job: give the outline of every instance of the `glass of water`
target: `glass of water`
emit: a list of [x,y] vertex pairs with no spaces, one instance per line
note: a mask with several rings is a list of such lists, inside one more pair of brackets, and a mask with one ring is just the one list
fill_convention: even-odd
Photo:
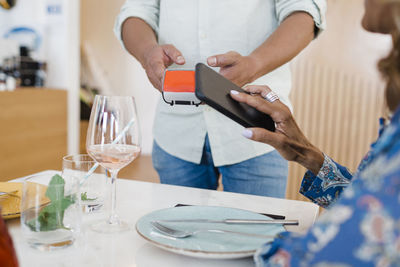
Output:
[[104,200],[106,193],[106,188],[107,179],[106,170],[102,166],[98,166],[95,171],[88,173],[93,167],[97,163],[89,155],[85,154],[78,154],[76,155],[68,155],[63,158],[63,165],[62,172],[63,176],[68,177],[75,177],[79,180],[80,186],[80,196],[81,204],[85,213],[89,213],[101,210],[102,205],[103,207]]
[[26,178],[23,182],[21,205],[21,226],[23,234],[29,245],[40,250],[51,250],[59,248],[67,247],[73,244],[80,234],[81,224],[81,211],[79,195],[79,180],[73,177],[64,177],[57,174],[53,175],[49,174],[38,174]]

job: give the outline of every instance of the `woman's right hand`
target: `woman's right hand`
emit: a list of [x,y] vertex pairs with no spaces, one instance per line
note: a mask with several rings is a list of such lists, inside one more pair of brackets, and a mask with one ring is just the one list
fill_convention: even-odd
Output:
[[317,174],[322,166],[324,159],[323,153],[317,148],[311,144],[301,131],[293,117],[288,107],[279,100],[277,100],[271,103],[265,99],[266,95],[272,90],[268,87],[264,86],[251,85],[243,88],[252,95],[241,93],[235,91],[231,91],[231,97],[239,102],[245,103],[270,116],[274,121],[276,125],[276,130],[273,132],[260,128],[253,128],[245,129],[243,133],[244,136],[252,140],[265,143],[272,146],[287,160],[297,162],[316,174]]

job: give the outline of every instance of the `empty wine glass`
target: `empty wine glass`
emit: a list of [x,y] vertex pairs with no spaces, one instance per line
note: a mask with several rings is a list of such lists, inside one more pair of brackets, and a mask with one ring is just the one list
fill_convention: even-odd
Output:
[[117,96],[104,96],[96,95],[91,112],[90,120],[87,134],[86,147],[89,155],[109,172],[111,177],[111,186],[110,215],[108,220],[92,225],[93,230],[104,233],[112,233],[124,231],[129,229],[129,225],[125,222],[121,221],[116,213],[116,182],[118,171],[138,157],[141,151],[140,140],[139,127],[134,99],[133,97]]

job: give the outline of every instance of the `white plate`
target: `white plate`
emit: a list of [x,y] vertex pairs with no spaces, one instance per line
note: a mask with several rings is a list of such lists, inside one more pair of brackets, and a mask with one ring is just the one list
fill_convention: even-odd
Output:
[[[248,257],[253,255],[257,249],[265,243],[272,241],[272,239],[268,239],[223,233],[216,233],[202,232],[186,238],[175,238],[163,235],[154,228],[149,222],[159,220],[194,219],[206,219],[221,220],[229,218],[242,219],[264,219],[269,218],[263,215],[245,210],[222,207],[198,206],[188,206],[184,207],[176,207],[155,211],[140,218],[136,225],[136,230],[141,236],[152,244],[160,248],[183,255],[201,258],[224,259],[231,259]],[[275,235],[286,230],[280,225],[221,224],[211,223],[184,223],[162,223],[172,228],[189,231],[203,228],[210,229],[218,229],[235,231],[267,235]]]

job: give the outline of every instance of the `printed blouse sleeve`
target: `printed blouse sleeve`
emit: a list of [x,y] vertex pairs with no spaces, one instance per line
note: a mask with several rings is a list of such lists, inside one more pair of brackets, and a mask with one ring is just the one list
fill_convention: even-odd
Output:
[[[374,266],[378,263],[385,263],[385,266],[395,266],[400,260],[400,232],[397,225],[400,220],[399,204],[400,186],[400,169],[398,154],[396,159],[384,161],[387,173],[376,179],[376,174],[383,171],[368,172],[356,175],[358,176],[341,197],[330,209],[325,211],[318,219],[305,236],[298,236],[287,232],[279,235],[280,237],[269,243],[263,245],[257,252],[254,257],[257,267],[280,267],[289,266],[293,267],[310,266]],[[381,170],[384,166],[379,164],[373,167]]]
[[316,33],[315,38],[326,28],[326,13],[327,5],[326,0],[275,0],[276,9],[276,13],[279,23],[281,23],[290,15],[295,12],[305,12],[309,14],[313,17],[315,24],[316,29]]
[[326,208],[328,207],[337,200],[344,188],[348,186],[353,176],[351,172],[347,168],[342,166],[334,161],[330,158],[324,154],[324,162],[318,174],[314,175],[311,171],[307,171],[304,176],[300,190],[300,193],[315,203],[322,207]]

